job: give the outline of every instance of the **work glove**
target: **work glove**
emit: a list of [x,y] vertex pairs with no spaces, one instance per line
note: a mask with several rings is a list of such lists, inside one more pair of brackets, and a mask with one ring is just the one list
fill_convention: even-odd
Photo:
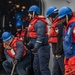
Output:
[[7,44],[5,48],[11,50],[9,49],[13,49],[9,46]]
[[13,62],[13,66],[14,64],[17,65],[18,61],[16,58]]
[[9,50],[13,48],[9,47],[11,46],[9,45],[5,43],[4,42],[5,49],[8,49],[6,50],[10,49]]
[[31,50],[33,54],[37,54],[37,50],[38,49],[34,48]]

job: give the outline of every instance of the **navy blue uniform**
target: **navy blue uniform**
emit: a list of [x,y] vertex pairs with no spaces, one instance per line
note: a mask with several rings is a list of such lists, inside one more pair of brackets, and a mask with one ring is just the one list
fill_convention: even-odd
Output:
[[50,47],[48,43],[48,36],[45,36],[45,33],[46,25],[43,21],[39,20],[35,23],[34,28],[37,34],[37,38],[31,38],[31,39],[28,45],[31,45],[32,44],[37,51],[36,55],[35,53],[34,56],[33,66],[34,70],[34,75],[41,75],[39,74],[44,75],[50,75],[49,65],[50,55]]

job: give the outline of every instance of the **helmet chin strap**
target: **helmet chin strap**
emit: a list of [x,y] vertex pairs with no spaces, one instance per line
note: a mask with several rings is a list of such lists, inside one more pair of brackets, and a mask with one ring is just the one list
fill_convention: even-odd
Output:
[[33,12],[32,17],[33,19],[35,15],[35,12]]
[[68,15],[66,15],[66,23],[68,23]]
[[22,24],[22,26],[22,31],[24,28]]

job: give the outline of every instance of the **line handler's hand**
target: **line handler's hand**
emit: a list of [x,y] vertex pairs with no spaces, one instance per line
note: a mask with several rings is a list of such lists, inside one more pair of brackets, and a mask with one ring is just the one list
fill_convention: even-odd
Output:
[[33,54],[37,54],[37,52],[36,48],[34,48],[31,50]]
[[13,66],[14,64],[17,65],[18,61],[16,58],[13,62]]

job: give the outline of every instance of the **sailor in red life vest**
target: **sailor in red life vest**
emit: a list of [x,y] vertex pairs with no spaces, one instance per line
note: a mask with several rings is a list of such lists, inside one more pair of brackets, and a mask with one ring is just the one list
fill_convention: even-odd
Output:
[[65,27],[64,25],[63,39],[63,47],[65,55],[64,63],[65,65],[65,75],[70,72],[72,73],[68,74],[69,75],[75,75],[75,71],[73,72],[71,71],[75,70],[75,13],[73,13],[72,9],[68,7],[65,6],[63,7],[59,10],[59,12],[58,16],[61,20],[63,24],[64,22]]
[[10,75],[11,70],[13,65],[16,64],[16,69],[18,74],[21,75],[26,75],[25,69],[30,63],[30,57],[31,56],[27,55],[27,51],[25,45],[24,47],[23,43],[18,40],[16,36],[15,38],[11,33],[7,32],[4,32],[2,35],[3,43],[5,50],[4,48],[4,53],[6,57],[6,59],[3,63],[3,67],[5,70],[7,74],[8,75]]
[[[62,36],[62,33],[63,33],[63,27],[65,26],[61,23],[59,18],[57,18],[57,15],[58,15],[58,9],[55,6],[52,6],[47,9],[47,11],[46,11],[46,16],[49,20],[53,24],[51,25],[50,32],[49,32],[49,40],[48,40],[49,43],[51,43],[52,46],[52,51],[53,51],[53,63],[55,64],[53,65],[53,71],[52,71],[52,75],[63,75],[64,74],[64,52],[63,52],[63,48],[62,45],[64,45],[62,44],[63,40],[62,39],[63,36]],[[62,61],[62,62],[61,61]],[[61,63],[60,62],[61,62]]]
[[40,75],[41,72],[41,75],[50,75],[50,71],[48,65],[49,67],[50,53],[50,47],[48,43],[48,33],[47,35],[48,30],[47,25],[48,23],[46,21],[44,16],[40,16],[39,13],[40,15],[40,8],[38,6],[34,5],[33,5],[29,8],[28,12],[30,13],[28,14],[31,20],[31,22],[28,28],[28,33],[30,38],[31,38],[28,44],[28,46],[29,46],[33,45],[34,49],[33,47],[32,52],[34,54],[33,67],[34,71],[34,75]]
[[20,20],[16,22],[16,29],[17,33],[16,31],[16,36],[18,39],[19,40],[23,42],[24,42],[24,40],[26,36],[26,31],[27,33],[26,28],[24,29],[23,27],[24,23]]

